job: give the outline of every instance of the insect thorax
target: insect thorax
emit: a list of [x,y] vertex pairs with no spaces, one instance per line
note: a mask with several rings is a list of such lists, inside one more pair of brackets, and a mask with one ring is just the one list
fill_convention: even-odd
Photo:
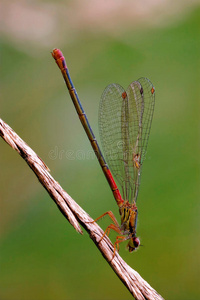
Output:
[[128,235],[130,234],[133,236],[135,236],[136,232],[137,218],[137,208],[135,203],[131,204],[127,201],[125,201],[121,207],[120,206],[119,210],[121,217],[121,229],[124,233],[125,235],[128,234]]

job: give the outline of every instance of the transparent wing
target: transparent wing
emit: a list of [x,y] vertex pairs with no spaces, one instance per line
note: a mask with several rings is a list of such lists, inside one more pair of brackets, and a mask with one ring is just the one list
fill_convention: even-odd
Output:
[[154,108],[155,96],[154,98],[155,90],[149,79],[142,78],[130,84],[126,92],[124,90],[119,84],[110,84],[103,92],[100,104],[99,115],[99,127],[101,140],[106,159],[112,172],[122,189],[124,200],[136,201],[140,182],[141,167],[145,156]]
[[128,146],[128,152],[129,156],[128,162],[127,179],[125,189],[126,189],[129,197],[132,201],[136,201],[138,195],[142,165],[145,158],[150,130],[153,116],[155,101],[155,89],[150,81],[146,78],[140,78],[140,79],[130,84],[127,90],[127,99],[126,99],[128,108],[127,112],[128,126],[128,137],[124,138]]
[[120,85],[116,84],[112,84],[107,86],[104,91],[101,98],[99,110],[99,129],[101,141],[106,159],[113,174],[116,179],[119,183],[122,188],[125,174],[122,174],[123,168],[123,157],[121,131],[121,118],[122,100],[123,102],[122,94],[125,93],[124,89]]

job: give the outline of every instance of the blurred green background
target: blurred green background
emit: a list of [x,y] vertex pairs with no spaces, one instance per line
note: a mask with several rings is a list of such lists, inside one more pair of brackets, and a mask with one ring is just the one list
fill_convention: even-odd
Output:
[[[139,218],[137,231],[143,245],[137,252],[130,254],[126,249],[126,243],[121,244],[120,253],[127,263],[137,271],[166,299],[200,300],[199,274],[200,267],[199,208],[199,118],[200,46],[200,1],[131,1],[115,0],[99,1],[95,0],[57,1],[1,1],[1,80],[0,117],[11,126],[48,165],[52,175],[73,198],[94,218],[109,210],[113,211],[119,220],[118,210],[110,190],[76,114],[60,73],[50,53],[53,48],[60,48],[64,54],[75,86],[98,140],[98,107],[101,94],[105,87],[112,82],[118,83],[126,88],[130,82],[144,76],[150,78],[156,89],[156,105],[146,159],[143,167],[142,180],[138,200]],[[0,142],[0,300],[63,300],[88,299],[133,299],[129,293],[105,261],[86,233],[82,236],[76,233],[59,211],[54,203],[23,160],[1,139]],[[105,218],[98,223],[105,229],[110,220]],[[114,232],[110,239],[115,240]]]

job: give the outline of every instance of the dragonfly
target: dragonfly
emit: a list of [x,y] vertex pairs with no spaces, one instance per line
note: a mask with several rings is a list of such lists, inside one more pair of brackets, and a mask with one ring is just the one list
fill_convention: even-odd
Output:
[[[80,120],[98,160],[101,167],[111,189],[119,209],[119,213],[121,218],[121,226],[111,211],[106,212],[95,220],[94,223],[107,214],[111,218],[112,222],[106,229],[100,240],[100,241],[113,230],[118,233],[114,244],[113,259],[117,251],[119,251],[119,244],[124,241],[128,241],[127,247],[130,253],[134,251],[140,246],[140,240],[136,234],[138,211],[136,203],[140,184],[140,178],[147,147],[153,115],[155,103],[155,88],[149,79],[143,77],[131,83],[125,92],[123,87],[118,84],[111,84],[106,87],[102,95],[99,108],[99,127],[100,137],[103,148],[108,164],[106,162],[88,120],[70,76],[63,53],[58,49],[53,49],[52,55],[62,73],[65,82],[74,105]],[[121,188],[122,196],[114,179],[112,173],[116,179]]]

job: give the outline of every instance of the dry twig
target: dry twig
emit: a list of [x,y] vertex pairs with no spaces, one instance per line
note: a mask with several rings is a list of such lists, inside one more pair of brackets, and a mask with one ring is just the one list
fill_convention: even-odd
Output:
[[82,234],[82,231],[79,224],[81,224],[89,234],[91,238],[114,271],[130,292],[137,300],[159,300],[163,299],[145,280],[122,259],[117,252],[113,260],[112,258],[114,247],[107,236],[99,243],[100,240],[103,234],[103,230],[95,223],[91,223],[93,220],[62,188],[53,178],[49,173],[49,169],[41,159],[4,121],[0,119],[0,136],[15,150],[16,150],[27,163],[37,176],[40,182],[48,192],[62,213],[76,230],[77,231]]

